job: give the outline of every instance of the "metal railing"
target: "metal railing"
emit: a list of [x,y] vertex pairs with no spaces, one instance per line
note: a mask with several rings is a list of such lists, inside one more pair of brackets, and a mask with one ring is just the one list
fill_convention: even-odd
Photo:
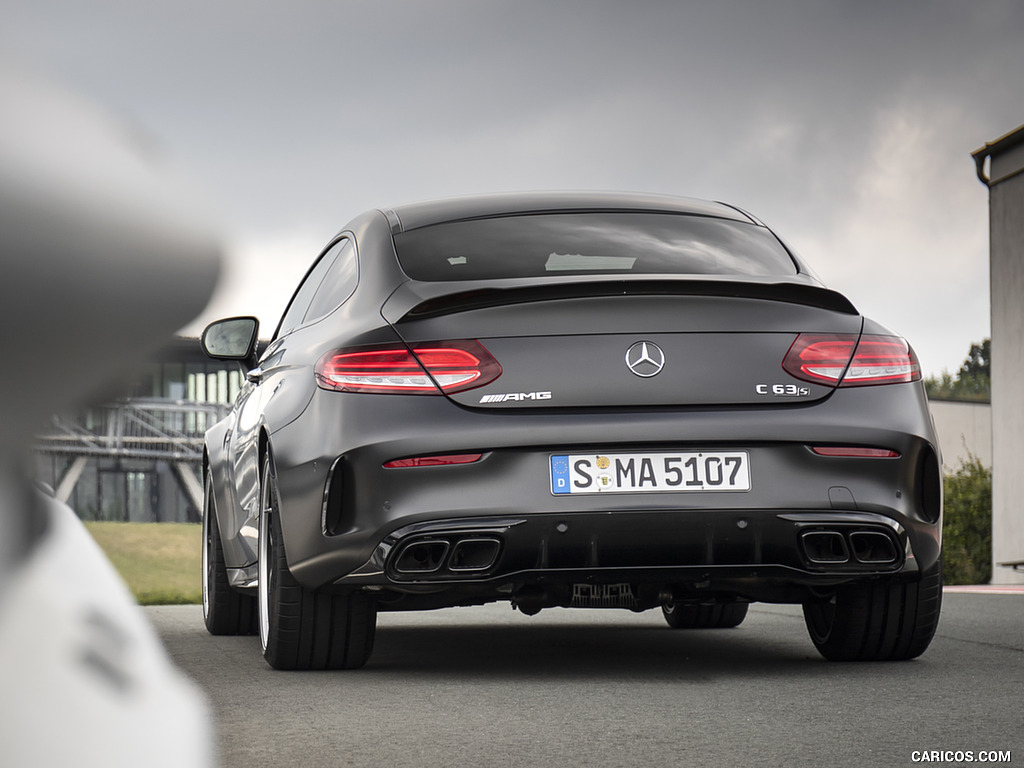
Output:
[[81,456],[166,460],[176,462],[201,462],[205,431],[226,415],[230,407],[222,404],[158,399],[132,399],[86,410],[78,414],[54,416],[49,426],[36,436],[36,449],[42,453]]

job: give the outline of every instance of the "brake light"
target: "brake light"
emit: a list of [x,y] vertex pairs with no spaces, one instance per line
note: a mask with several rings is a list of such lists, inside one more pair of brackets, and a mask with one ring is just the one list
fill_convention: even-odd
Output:
[[478,341],[450,341],[419,344],[408,347],[398,344],[379,347],[335,350],[323,356],[317,364],[315,374],[319,387],[338,391],[395,394],[422,394],[433,395],[457,392],[481,386],[496,379],[501,373],[500,365]]
[[920,366],[914,352],[903,338],[892,336],[844,334],[825,335],[799,334],[787,354],[782,367],[791,375],[802,380],[833,387],[844,387],[913,382],[921,378]]
[[472,453],[470,454],[460,454],[427,456],[393,460],[383,464],[384,468],[400,468],[457,465],[475,463],[482,458],[482,453]]

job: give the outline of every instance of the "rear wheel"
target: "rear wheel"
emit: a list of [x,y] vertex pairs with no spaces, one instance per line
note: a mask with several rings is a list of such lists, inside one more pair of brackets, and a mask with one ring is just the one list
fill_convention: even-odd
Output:
[[740,625],[745,618],[748,610],[748,603],[735,602],[731,603],[696,604],[678,603],[668,603],[661,606],[666,621],[670,627],[678,629],[700,629],[731,628]]
[[204,620],[208,631],[214,635],[243,635],[254,634],[256,630],[256,601],[254,597],[233,589],[229,584],[217,518],[211,472],[207,471],[205,478],[205,492],[202,529],[203,540],[202,561],[202,596]]
[[915,658],[925,651],[933,638],[940,614],[942,591],[941,559],[933,568],[916,580],[907,582],[883,581],[843,586],[828,600],[804,603],[803,610],[809,635],[822,656],[832,661],[903,660]]
[[261,509],[259,533],[259,632],[264,658],[276,669],[332,669],[357,668],[365,664],[372,650],[376,623],[376,605],[372,597],[364,593],[333,594],[305,589],[294,579],[287,565],[279,515],[280,509],[276,475],[269,455],[264,461],[261,479]]

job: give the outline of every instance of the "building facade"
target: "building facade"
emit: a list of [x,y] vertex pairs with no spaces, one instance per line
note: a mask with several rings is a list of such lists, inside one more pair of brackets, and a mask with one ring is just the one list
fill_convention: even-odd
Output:
[[49,426],[37,438],[35,455],[37,479],[53,488],[57,498],[72,507],[82,519],[140,522],[199,522],[202,510],[202,449],[204,432],[226,414],[242,383],[242,371],[237,364],[212,361],[202,353],[197,339],[177,338],[161,351],[124,395],[116,401],[75,413],[54,416]]
[[991,352],[993,507],[993,584],[1024,584],[1024,573],[1004,564],[1018,562],[1024,568],[1024,459],[1024,399],[1021,395],[1024,378],[1024,126],[973,152],[979,178],[989,189],[990,214]]
[[931,400],[929,406],[938,436],[944,475],[954,473],[967,462],[977,458],[984,467],[992,469],[992,408],[990,403],[969,401]]

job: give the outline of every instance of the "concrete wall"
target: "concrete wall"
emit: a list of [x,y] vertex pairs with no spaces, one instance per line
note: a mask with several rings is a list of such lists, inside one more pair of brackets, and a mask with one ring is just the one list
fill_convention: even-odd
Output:
[[980,460],[982,464],[988,468],[992,468],[992,409],[991,404],[953,401],[930,401],[930,410],[938,433],[944,474],[954,472],[972,456]]
[[[1004,139],[992,146],[990,173],[990,251],[992,334],[993,478],[993,563],[1024,560],[1024,248],[1024,173],[1024,144],[1009,142]],[[1024,583],[1024,575],[1003,567],[993,567],[993,583]]]

